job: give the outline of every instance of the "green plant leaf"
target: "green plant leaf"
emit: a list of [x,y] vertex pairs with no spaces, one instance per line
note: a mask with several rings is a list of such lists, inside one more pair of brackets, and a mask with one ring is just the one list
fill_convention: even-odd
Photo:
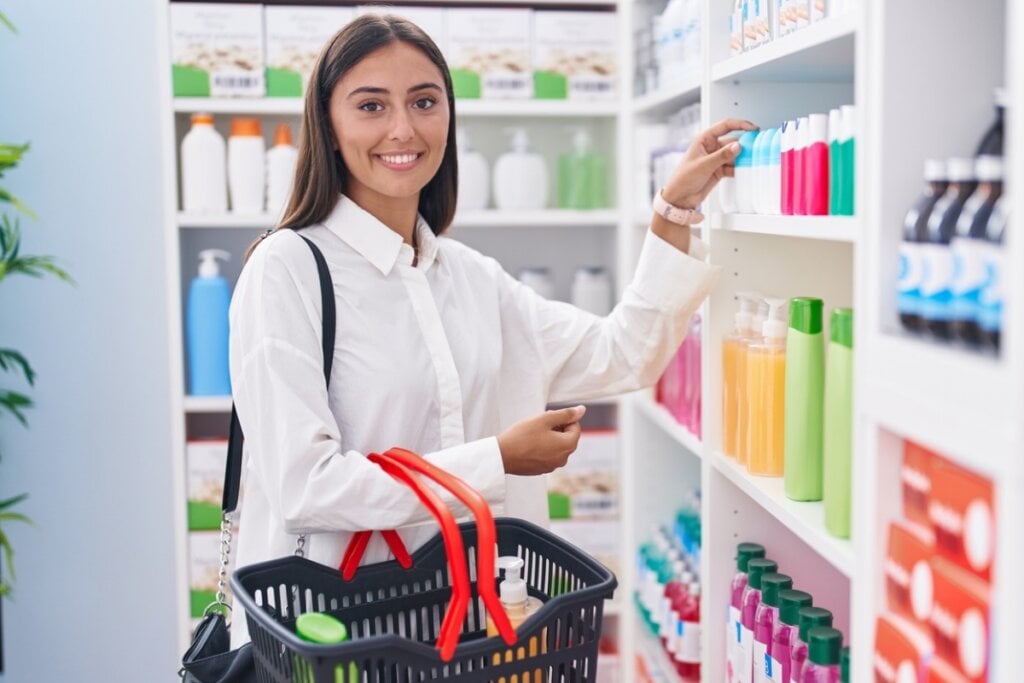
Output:
[[0,188],[0,202],[6,202],[12,205],[16,209],[30,218],[36,219],[37,217],[35,213],[26,205],[23,202],[6,190]]
[[12,507],[22,502],[28,498],[28,493],[23,493],[3,501],[0,501],[0,510],[4,510],[8,508]]
[[[12,581],[16,578],[13,561],[14,552],[11,544],[6,534],[0,528],[0,549],[2,549],[7,569],[7,573]],[[10,591],[10,584],[5,580],[0,587],[0,595],[8,595]]]
[[17,34],[17,30],[15,26],[10,21],[1,11],[0,14],[0,23],[7,27],[11,32]]
[[19,367],[29,385],[34,385],[35,373],[25,357],[20,353],[14,350],[8,349],[0,349],[0,370],[9,371]]
[[0,229],[0,281],[8,275],[21,274],[39,277],[49,274],[73,285],[74,281],[66,271],[56,265],[52,257],[46,256],[20,256],[20,224],[17,218],[12,221],[9,216],[5,214]]
[[0,143],[0,176],[2,176],[3,172],[15,166],[29,149],[30,145],[27,143],[22,145],[18,145],[7,143]]
[[28,397],[20,393],[4,390],[0,390],[0,409],[6,410],[12,414],[23,426],[28,426],[27,419],[22,411],[32,406],[34,402]]

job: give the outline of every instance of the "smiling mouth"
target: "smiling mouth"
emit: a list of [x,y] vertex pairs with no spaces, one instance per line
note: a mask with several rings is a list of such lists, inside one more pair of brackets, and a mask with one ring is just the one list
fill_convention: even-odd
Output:
[[413,167],[425,153],[410,153],[406,154],[380,154],[374,156],[386,166],[395,169],[403,169]]

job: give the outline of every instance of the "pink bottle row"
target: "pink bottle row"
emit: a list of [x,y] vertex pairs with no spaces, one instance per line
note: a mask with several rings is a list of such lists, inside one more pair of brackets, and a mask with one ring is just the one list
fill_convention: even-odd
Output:
[[663,405],[681,425],[697,438],[701,438],[702,429],[701,412],[701,321],[700,315],[694,315],[690,328],[680,348],[669,364],[656,386],[656,400]]
[[735,161],[735,178],[722,180],[718,195],[721,211],[725,213],[792,215],[854,215],[855,147],[855,107],[847,105],[825,114],[813,114],[784,122],[780,127],[745,132],[738,139],[741,149]]
[[849,681],[849,649],[842,646],[842,634],[832,627],[832,612],[813,605],[813,597],[804,591],[794,590],[792,578],[778,572],[778,563],[765,557],[765,547],[755,543],[741,543],[737,548],[737,573],[732,581],[726,629],[726,683],[845,683]]

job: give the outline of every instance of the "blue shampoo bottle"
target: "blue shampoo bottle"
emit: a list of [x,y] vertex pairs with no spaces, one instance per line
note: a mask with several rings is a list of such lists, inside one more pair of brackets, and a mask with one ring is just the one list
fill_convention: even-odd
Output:
[[231,255],[223,250],[209,249],[200,252],[199,275],[191,282],[187,304],[186,323],[189,369],[189,391],[191,395],[226,396],[231,394],[229,370],[229,310],[231,291],[227,282],[220,274],[217,259],[228,260]]

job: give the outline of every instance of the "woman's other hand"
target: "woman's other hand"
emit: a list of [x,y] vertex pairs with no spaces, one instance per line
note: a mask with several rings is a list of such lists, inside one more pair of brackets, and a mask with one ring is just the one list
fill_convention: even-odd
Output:
[[545,474],[565,465],[570,455],[576,450],[581,434],[580,420],[585,412],[585,405],[548,411],[514,424],[497,437],[506,474],[524,476]]

